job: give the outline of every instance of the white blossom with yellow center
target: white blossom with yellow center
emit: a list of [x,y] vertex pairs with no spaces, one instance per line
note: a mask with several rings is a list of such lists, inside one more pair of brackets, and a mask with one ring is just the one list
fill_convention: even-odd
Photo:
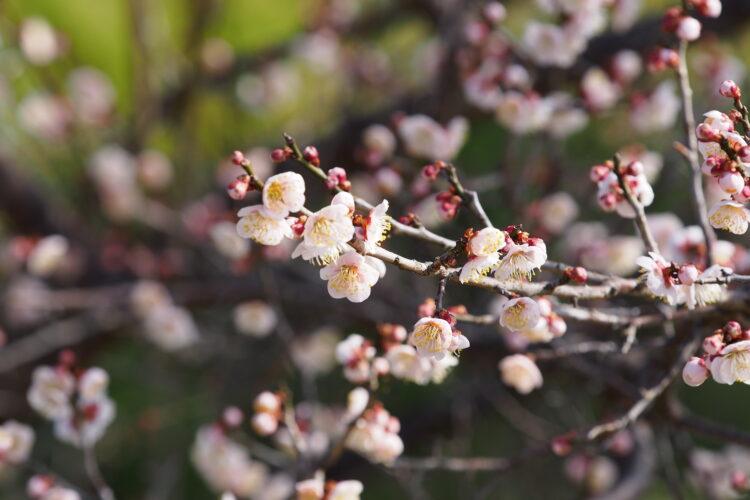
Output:
[[731,385],[735,382],[750,384],[750,341],[747,340],[734,343],[727,346],[722,349],[720,356],[713,358],[710,362],[710,368],[711,374],[715,381],[719,383]]
[[320,278],[328,281],[328,291],[332,298],[346,298],[352,302],[362,302],[369,297],[372,288],[380,277],[379,271],[370,265],[367,259],[354,251],[350,251],[339,256],[335,263],[330,264],[320,270]]
[[722,200],[715,204],[709,211],[709,221],[714,228],[727,230],[734,234],[743,234],[747,231],[750,220],[750,211],[744,207],[741,203],[729,200]]
[[264,206],[260,205],[256,205],[242,208],[238,213],[240,219],[237,224],[237,233],[244,238],[249,238],[258,243],[265,245],[274,246],[279,244],[285,238],[292,238],[293,234],[291,227],[286,220],[273,217],[269,215]]
[[450,325],[447,321],[437,318],[429,318],[421,318],[414,326],[413,330],[409,338],[409,344],[413,345],[417,350],[418,354],[423,357],[433,357],[439,360],[443,358],[450,350],[453,341],[452,329]]
[[303,208],[305,200],[305,187],[304,180],[300,174],[293,172],[284,172],[268,178],[264,186],[262,194],[262,200],[268,216],[280,219],[285,217],[291,212],[297,212]]
[[378,244],[385,240],[388,232],[391,228],[391,219],[386,213],[389,207],[389,202],[384,199],[381,203],[371,209],[365,223],[364,237],[367,242],[373,244]]
[[529,278],[533,275],[535,270],[539,268],[546,262],[547,258],[546,246],[542,243],[534,246],[525,243],[520,245],[513,244],[509,245],[506,254],[501,260],[495,272],[495,278],[502,280],[525,278]]
[[502,305],[499,322],[502,326],[514,332],[521,332],[535,328],[538,324],[541,318],[541,314],[539,306],[533,299],[526,297],[519,297],[507,301]]
[[341,253],[347,249],[347,243],[354,235],[355,230],[347,207],[341,204],[332,204],[309,216],[305,224],[303,235],[303,240],[292,253],[292,258],[300,257],[316,264],[324,265],[333,262]]

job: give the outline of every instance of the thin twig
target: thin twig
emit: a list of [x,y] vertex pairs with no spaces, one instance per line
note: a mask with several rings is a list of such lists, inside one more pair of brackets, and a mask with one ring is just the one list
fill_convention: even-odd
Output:
[[658,246],[650,230],[644,208],[641,202],[634,197],[629,185],[623,173],[620,169],[621,165],[619,153],[614,155],[614,171],[617,177],[620,186],[626,199],[636,213],[634,221],[638,229],[647,251],[659,253]]

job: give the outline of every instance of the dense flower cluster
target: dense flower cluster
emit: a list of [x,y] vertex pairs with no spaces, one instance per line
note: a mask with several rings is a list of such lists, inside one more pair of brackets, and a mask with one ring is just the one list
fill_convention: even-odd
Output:
[[737,382],[750,384],[750,329],[743,330],[740,324],[735,321],[730,321],[725,326],[703,340],[702,347],[704,353],[703,357],[692,357],[686,364],[682,372],[685,383],[691,386],[700,386],[710,375],[717,383],[731,385]]

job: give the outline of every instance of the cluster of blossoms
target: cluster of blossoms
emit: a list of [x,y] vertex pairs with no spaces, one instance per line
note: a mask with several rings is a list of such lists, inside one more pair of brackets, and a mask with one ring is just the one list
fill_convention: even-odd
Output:
[[685,264],[680,266],[668,261],[658,253],[650,252],[648,256],[637,257],[636,262],[644,271],[642,276],[648,289],[653,295],[661,298],[671,305],[686,304],[690,309],[719,301],[725,296],[726,290],[722,285],[715,283],[697,284],[698,280],[709,281],[731,274],[734,270],[715,264],[701,271],[695,264]]
[[[695,41],[700,37],[702,27],[700,21],[693,17],[682,7],[672,7],[667,10],[662,20],[662,29],[667,32],[675,34],[678,39],[686,41]],[[721,14],[722,8],[721,0],[692,0],[684,4],[694,11],[702,17],[716,18]]]
[[430,383],[441,383],[451,368],[457,364],[458,360],[456,356],[445,356],[439,360],[434,357],[427,357],[420,355],[415,347],[404,342],[408,336],[406,328],[401,325],[385,324],[379,326],[379,331],[388,366],[389,372],[393,377],[422,385]]
[[747,110],[740,101],[741,91],[733,81],[726,81],[721,84],[720,95],[734,99],[736,108],[728,115],[716,110],[705,113],[705,120],[696,128],[696,135],[699,141],[699,150],[704,158],[702,170],[705,174],[715,178],[720,189],[728,198],[718,201],[709,211],[708,218],[713,227],[729,231],[735,234],[745,234],[750,222],[750,211],[744,206],[750,199],[750,180],[746,171],[746,165],[750,164],[750,147],[747,142],[747,137],[740,134],[734,128],[739,124],[743,125],[747,120]]
[[142,281],[135,285],[131,293],[131,306],[136,316],[142,320],[146,337],[163,350],[170,352],[178,351],[187,347],[198,341],[200,337],[197,326],[190,312],[186,309],[174,304],[168,290],[160,283],[152,281]]
[[565,320],[552,311],[552,302],[546,297],[535,299],[524,297],[517,297],[506,300],[502,297],[499,309],[499,324],[513,334],[522,336],[527,341],[532,343],[543,342],[548,342],[565,334],[567,327]]
[[36,368],[33,373],[32,383],[28,391],[27,397],[31,407],[47,419],[54,422],[54,431],[57,438],[76,447],[91,447],[102,437],[115,416],[115,404],[107,395],[109,380],[108,374],[100,368],[76,369],[75,364],[75,356],[69,351],[63,351],[60,356],[60,362],[55,366],[41,366]]
[[743,330],[740,324],[735,321],[730,321],[723,327],[704,339],[702,345],[704,356],[691,358],[686,364],[683,370],[683,380],[690,386],[700,386],[710,375],[717,383],[731,385],[737,382],[750,384],[750,329]]
[[26,425],[13,420],[6,420],[0,427],[0,473],[8,467],[25,463],[28,459],[31,453],[35,438],[34,432],[32,428]]
[[400,423],[398,419],[390,414],[380,403],[375,402],[361,414],[359,418],[355,421],[351,431],[346,439],[346,447],[362,455],[374,463],[390,464],[403,453],[404,447],[403,442],[398,434],[400,430]]
[[644,207],[651,205],[654,199],[654,192],[644,173],[644,165],[639,161],[634,161],[624,166],[619,166],[619,172],[614,172],[615,164],[609,161],[591,168],[590,175],[591,180],[597,183],[597,197],[600,207],[607,212],[616,211],[621,216],[627,218],[634,218],[636,214],[635,210],[628,200],[624,189],[628,189],[632,197]]
[[335,481],[325,481],[325,476],[322,471],[318,471],[313,478],[301,481],[296,484],[297,500],[359,500],[363,489],[363,484],[359,481],[355,480]]
[[81,497],[77,491],[57,483],[53,477],[44,475],[35,475],[30,478],[27,485],[27,493],[32,499],[39,500],[81,500]]

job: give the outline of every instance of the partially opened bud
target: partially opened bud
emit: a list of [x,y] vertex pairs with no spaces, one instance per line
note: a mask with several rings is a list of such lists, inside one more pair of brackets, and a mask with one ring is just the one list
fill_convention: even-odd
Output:
[[740,324],[736,321],[729,321],[724,325],[723,330],[724,334],[733,339],[736,339],[740,337],[742,333],[742,328]]
[[679,278],[681,283],[685,285],[692,285],[697,278],[699,274],[697,267],[691,264],[687,264],[682,266],[678,273]]
[[686,363],[682,373],[683,381],[688,385],[695,387],[700,386],[708,378],[709,374],[707,367],[706,369],[705,361],[701,358],[693,357]]
[[735,99],[741,99],[741,91],[738,85],[734,81],[730,80],[725,80],[720,84],[719,92],[722,96]]
[[675,33],[679,39],[687,41],[693,41],[698,39],[701,34],[701,23],[693,17],[685,16],[679,20]]
[[303,152],[303,158],[315,166],[319,166],[320,164],[319,154],[317,148],[313,146],[307,146]]
[[597,165],[592,167],[590,171],[590,179],[594,182],[599,182],[606,178],[610,174],[610,170],[607,166],[603,165]]
[[246,195],[249,190],[250,182],[250,175],[241,175],[235,180],[231,182],[227,188],[227,192],[230,197],[235,200],[240,200],[244,199]]
[[723,334],[719,333],[707,337],[703,339],[702,346],[703,349],[706,354],[713,356],[719,354],[724,346]]
[[696,135],[698,139],[702,142],[718,142],[721,138],[721,134],[709,125],[704,122],[697,127],[696,131]]

